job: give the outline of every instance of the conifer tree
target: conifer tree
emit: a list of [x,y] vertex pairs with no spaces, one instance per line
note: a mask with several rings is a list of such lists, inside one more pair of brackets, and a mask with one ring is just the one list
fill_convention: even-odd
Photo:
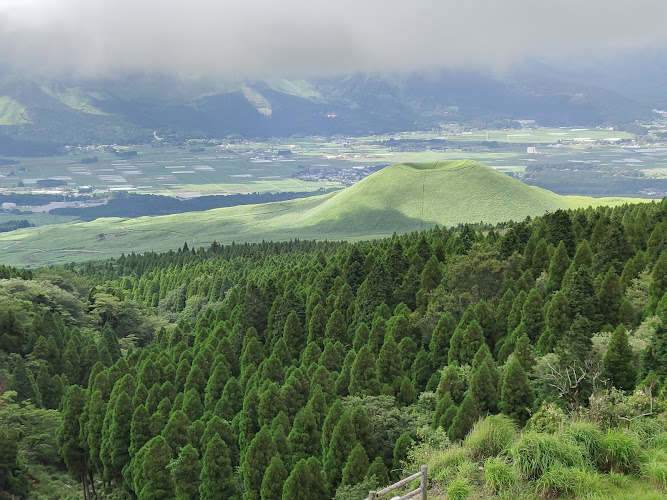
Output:
[[398,389],[397,385],[399,384],[403,374],[398,346],[395,341],[392,333],[387,333],[378,357],[377,362],[378,378],[383,387],[390,387],[392,392]]
[[385,465],[381,457],[379,455],[370,465],[366,474],[367,478],[375,477],[376,481],[379,486],[384,486],[389,484],[389,476]]
[[375,432],[373,424],[369,416],[368,412],[363,406],[359,405],[352,413],[351,417],[352,423],[357,441],[363,446],[366,452],[367,456],[376,456],[379,452],[379,448],[378,439]]
[[197,420],[202,416],[204,412],[204,408],[200,397],[198,392],[194,389],[189,389],[185,394],[183,400],[183,410],[186,415],[191,422]]
[[350,452],[357,443],[355,430],[352,421],[350,413],[346,410],[341,416],[333,431],[327,452],[324,459],[323,467],[328,491],[333,495],[342,478],[342,472]]
[[449,365],[443,370],[436,394],[436,398],[439,400],[444,396],[448,391],[455,403],[460,403],[463,399],[466,388],[464,381],[461,377],[459,366],[454,365]]
[[660,323],[657,327],[649,344],[644,350],[641,355],[641,377],[647,376],[652,370],[658,378],[664,379],[667,375],[667,328],[664,324]]
[[[134,456],[146,443],[150,438],[150,416],[144,404],[140,404],[133,412],[130,428],[130,443],[128,451],[130,456]],[[91,401],[91,408],[98,404],[97,400],[93,394],[93,398]],[[91,446],[91,455],[95,456],[93,449]],[[99,396],[101,401],[101,392]],[[90,437],[88,442],[90,446]],[[92,412],[90,416],[92,419]]]
[[303,459],[297,463],[285,483],[283,489],[283,500],[320,500],[326,496],[325,487],[325,481],[320,462],[315,457],[311,457],[307,460]]
[[260,394],[258,410],[258,422],[260,427],[268,424],[282,411],[286,411],[287,407],[279,388],[275,382],[269,382],[262,393]]
[[114,471],[113,477],[121,477],[123,469],[129,462],[129,456],[128,452],[130,444],[130,434],[132,417],[134,410],[129,395],[124,391],[117,397],[113,411],[112,422],[110,428],[109,441],[110,439],[109,454]]
[[449,350],[451,337],[456,327],[456,324],[450,312],[446,312],[439,319],[435,329],[432,334],[429,346],[429,354],[434,367],[441,367],[448,363],[447,357]]
[[343,361],[341,354],[337,348],[335,343],[328,339],[324,342],[324,349],[318,363],[321,366],[325,368],[330,372],[339,372],[341,369]]
[[497,372],[494,377],[492,373],[492,367],[495,371],[495,366],[491,366],[485,359],[474,371],[470,383],[470,392],[476,403],[477,408],[483,413],[488,412],[495,413],[497,409],[498,399],[497,384],[494,379],[498,379]]
[[335,428],[344,412],[344,408],[340,399],[337,399],[329,409],[326,417],[323,421],[321,442],[322,456],[325,457],[329,449],[331,439]]
[[537,343],[537,352],[544,354],[552,352],[561,339],[570,328],[570,318],[571,312],[565,295],[561,290],[554,294],[547,309],[546,322],[546,328],[542,333]]
[[532,348],[528,337],[524,332],[517,340],[513,355],[521,364],[527,374],[532,372],[532,370],[536,362],[532,352]]
[[602,281],[597,295],[598,301],[598,307],[599,311],[602,316],[603,323],[612,325],[616,325],[619,320],[619,312],[622,296],[620,280],[612,267],[607,273]]
[[560,289],[565,274],[571,263],[567,250],[563,241],[561,240],[556,248],[549,265],[548,273],[547,290],[551,291],[555,291]]
[[375,358],[368,346],[364,343],[357,355],[352,366],[350,377],[349,392],[350,396],[376,396],[380,394],[380,384],[378,378]]
[[188,443],[180,452],[178,458],[170,464],[171,474],[175,488],[176,498],[179,500],[194,500],[199,499],[199,493],[200,477],[202,466],[198,452],[195,447]]
[[344,397],[349,395],[348,390],[350,383],[351,373],[352,367],[356,354],[354,350],[350,350],[346,356],[340,373],[335,383],[335,387],[336,393],[340,396]]
[[115,333],[109,324],[105,324],[101,332],[102,338],[106,347],[107,348],[113,362],[117,361],[121,356],[121,352],[117,337]]
[[[244,489],[243,500],[260,500],[260,495],[262,480],[272,458],[277,452],[275,444],[272,439],[270,430],[268,426],[264,426],[260,430],[254,437],[250,443],[244,457],[243,463],[241,467]],[[211,449],[210,444],[207,448],[207,452]]]
[[292,359],[297,359],[300,352],[306,342],[306,333],[304,331],[296,311],[292,310],[286,319],[282,337],[287,345],[288,351]]
[[[94,390],[91,395],[88,405],[88,419],[85,423],[83,429],[80,429],[80,438],[82,443],[87,447],[92,465],[99,473],[102,473],[103,467],[100,458],[100,452],[102,433],[102,427],[106,409],[106,403],[103,398],[101,390]],[[131,451],[136,452],[138,448]],[[132,427],[131,429],[131,439],[132,437]]]
[[508,332],[508,321],[515,298],[515,294],[512,288],[508,288],[503,295],[495,310],[494,321],[494,327],[495,333],[493,345],[489,345],[493,349],[495,349],[496,344],[506,336]]
[[215,500],[224,498],[231,500],[241,500],[241,495],[237,488],[227,446],[219,435],[216,433],[209,443],[203,456],[200,477],[199,495],[201,500]]
[[295,418],[293,426],[287,438],[288,445],[293,462],[313,456],[321,456],[321,432],[314,415],[310,404],[308,404],[300,409]]
[[325,336],[326,326],[328,319],[325,309],[321,304],[317,304],[314,308],[308,324],[308,342],[314,342],[321,346],[323,343]]
[[[592,322],[597,322],[597,306],[595,293],[589,268],[582,266],[572,272],[568,279],[564,279],[563,286],[563,291],[566,297],[572,315],[576,316],[578,314],[582,315]],[[574,262],[571,267],[575,265]]]
[[[279,422],[280,416],[277,416],[272,424],[271,429],[271,437],[275,445],[277,454],[283,458],[284,462],[289,465],[291,461],[287,439],[285,432],[285,426],[279,424],[275,425],[278,420]],[[289,420],[286,426],[289,427]],[[281,412],[281,415],[285,415],[285,414]]]
[[349,455],[342,472],[342,476],[341,485],[355,485],[363,480],[369,468],[369,461],[363,446],[359,442],[352,450]]
[[218,412],[218,406],[220,402],[216,403],[216,408],[215,413],[229,421],[233,419],[236,414],[240,412],[243,406],[243,391],[241,386],[236,378],[232,376],[226,384],[220,401],[224,403],[221,406],[220,412]]
[[233,467],[239,466],[239,449],[236,436],[229,423],[219,417],[214,415],[207,423],[200,441],[200,449],[202,454],[205,453],[207,447],[214,435],[218,434],[227,446],[231,462]]
[[536,288],[532,288],[525,301],[522,310],[521,321],[525,328],[525,332],[528,336],[531,342],[536,342],[538,339],[544,328],[544,318],[542,310],[543,306],[542,298]]
[[459,360],[460,364],[472,364],[472,361],[477,351],[485,341],[482,329],[477,320],[473,320],[466,328],[462,340],[462,346]]
[[505,369],[501,392],[501,400],[499,406],[500,410],[505,414],[516,420],[522,427],[530,416],[530,409],[533,403],[533,393],[530,387],[526,373],[518,359],[512,358]]
[[480,411],[470,391],[466,395],[457,411],[457,412],[448,431],[449,438],[453,441],[460,441],[466,436],[480,416]]
[[68,469],[77,476],[80,476],[84,483],[86,474],[85,451],[81,445],[80,435],[81,431],[79,418],[84,410],[84,390],[79,386],[74,385],[69,387],[64,397],[62,416],[61,422],[56,433],[56,439],[60,455],[63,459]]
[[325,338],[335,343],[335,342],[339,341],[345,344],[347,333],[347,327],[345,323],[345,319],[342,313],[338,309],[334,309],[327,322],[325,330]]
[[358,352],[360,351],[363,346],[367,344],[370,336],[370,331],[366,323],[362,322],[357,327],[355,331],[353,343],[353,349]]
[[164,438],[167,445],[173,451],[175,455],[188,443],[187,431],[191,423],[191,421],[183,410],[175,410],[170,416],[161,434]]
[[540,240],[538,241],[532,256],[531,264],[531,268],[534,276],[539,276],[543,272],[547,271],[550,263],[550,257],[546,240],[544,238],[540,238]]
[[213,411],[218,400],[222,397],[225,386],[229,380],[230,376],[227,366],[222,362],[216,364],[214,369],[207,382],[204,395],[204,406],[206,411]]
[[308,368],[315,362],[316,364],[322,353],[321,349],[317,343],[313,341],[309,341],[301,355],[301,361],[302,365]]
[[451,425],[453,419],[456,414],[457,408],[449,392],[446,392],[442,398],[438,402],[433,416],[432,425],[431,425],[434,430],[441,426],[446,432]]
[[557,351],[561,354],[562,360],[566,363],[570,363],[576,360],[581,361],[585,360],[590,354],[592,347],[592,343],[593,329],[590,321],[584,316],[577,314],[569,330],[563,337],[557,347]]
[[633,353],[628,341],[628,336],[624,325],[619,325],[612,335],[603,358],[603,377],[607,378],[612,385],[617,388],[625,391],[632,390],[636,383],[637,371],[632,361]]
[[11,390],[16,391],[18,401],[30,400],[35,406],[40,407],[42,406],[42,398],[36,383],[32,374],[26,367],[24,359],[17,355],[13,355],[14,368],[12,372],[11,384],[10,386]]
[[260,495],[261,500],[281,500],[284,484],[289,474],[280,456],[276,455],[272,459],[263,477]]
[[577,247],[576,252],[571,265],[573,270],[577,270],[581,268],[590,268],[592,264],[592,253],[591,248],[587,240],[583,240]]
[[409,450],[413,447],[414,442],[409,433],[402,433],[396,441],[393,451],[392,466],[392,470],[396,475],[400,475],[400,471],[402,471],[404,462],[408,455]]

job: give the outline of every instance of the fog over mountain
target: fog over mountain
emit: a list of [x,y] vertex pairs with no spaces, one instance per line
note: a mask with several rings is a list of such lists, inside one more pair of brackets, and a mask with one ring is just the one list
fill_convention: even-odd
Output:
[[526,0],[474,0],[463,2],[432,0],[383,2],[379,0],[322,2],[306,0],[265,0],[245,1],[178,0],[0,0],[0,63],[30,73],[48,73],[56,75],[109,76],[124,72],[177,72],[181,74],[236,78],[263,78],[271,76],[306,77],[362,71],[412,71],[446,66],[503,69],[527,58],[568,58],[590,53],[611,57],[618,50],[667,46],[664,21],[667,17],[667,3],[654,0],[636,0],[630,4],[616,0],[563,0],[555,4]]

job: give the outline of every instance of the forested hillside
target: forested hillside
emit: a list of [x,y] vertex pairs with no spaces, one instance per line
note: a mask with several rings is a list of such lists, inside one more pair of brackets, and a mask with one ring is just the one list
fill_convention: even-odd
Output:
[[[657,203],[557,212],[511,225],[433,229],[360,244],[300,241],[223,246],[139,255],[32,272],[0,268],[0,446],[0,489],[20,496],[55,485],[54,474],[64,467],[79,481],[78,492],[57,493],[58,498],[221,499],[361,499],[371,489],[402,477],[403,470],[428,461],[434,495],[447,490],[448,497],[583,494],[612,485],[630,492],[641,477],[642,493],[660,494],[667,486],[667,421],[664,385],[667,370],[667,201]],[[48,465],[52,479],[35,480],[37,472]],[[465,438],[481,417],[499,413],[506,415],[484,420]]]

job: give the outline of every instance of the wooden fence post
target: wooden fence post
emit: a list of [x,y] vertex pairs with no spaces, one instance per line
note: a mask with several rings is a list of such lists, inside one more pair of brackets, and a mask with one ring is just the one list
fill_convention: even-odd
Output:
[[421,468],[421,472],[422,474],[420,482],[421,494],[421,500],[427,500],[427,488],[428,484],[427,475],[427,466],[422,464]]
[[369,500],[377,500],[377,492],[375,491],[370,491],[369,494]]

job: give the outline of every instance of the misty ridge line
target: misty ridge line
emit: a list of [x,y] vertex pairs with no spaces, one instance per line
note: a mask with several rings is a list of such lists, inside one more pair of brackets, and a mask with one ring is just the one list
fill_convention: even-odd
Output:
[[667,47],[667,32],[662,21],[667,18],[667,1],[637,0],[631,4],[617,0],[569,0],[545,4],[527,0],[474,0],[466,2],[435,0],[382,2],[378,0],[325,2],[256,0],[252,2],[195,0],[187,2],[172,0],[60,0],[0,0],[0,65],[22,72],[104,78],[125,72],[153,72],[229,78],[306,77],[358,71],[415,71],[438,67],[456,67],[500,70],[529,58],[565,57],[586,52],[611,55],[617,50]]

